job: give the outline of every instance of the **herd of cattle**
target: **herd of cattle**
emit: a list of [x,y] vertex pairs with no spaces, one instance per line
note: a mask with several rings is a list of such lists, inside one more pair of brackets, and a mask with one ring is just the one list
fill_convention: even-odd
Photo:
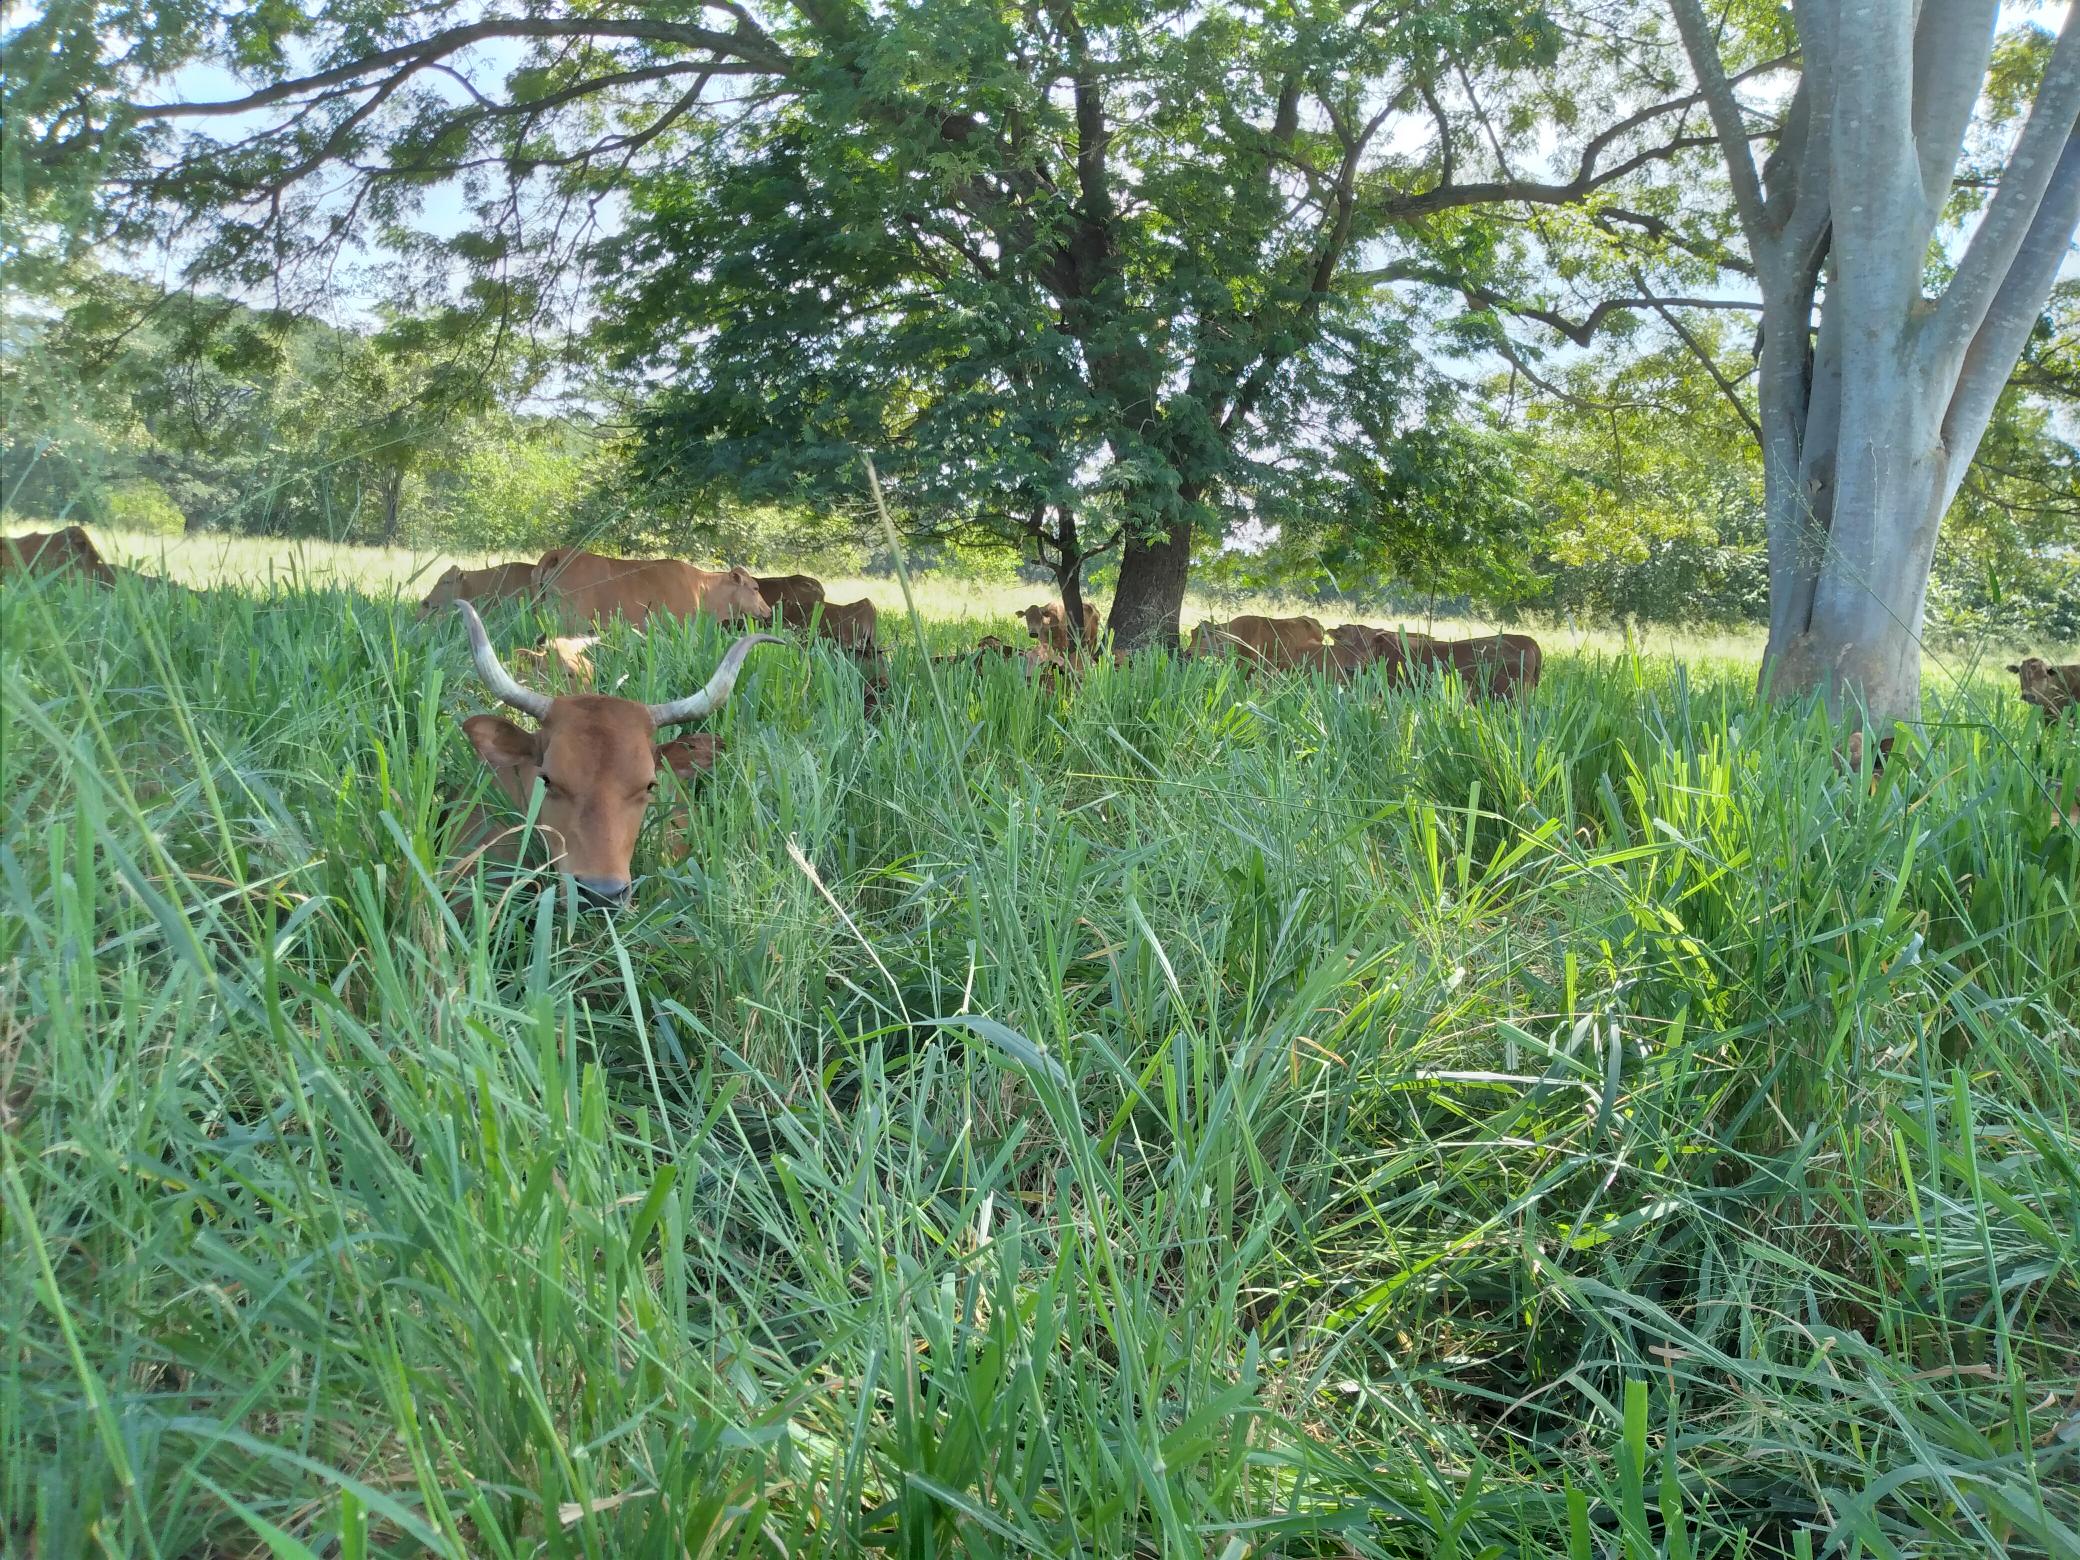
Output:
[[[756,576],[741,568],[709,572],[675,560],[625,560],[559,547],[535,562],[444,572],[420,606],[422,616],[451,603],[464,622],[476,671],[488,692],[535,723],[531,729],[490,714],[470,715],[461,725],[502,793],[523,818],[533,809],[531,829],[473,807],[456,833],[463,861],[514,860],[527,841],[539,840],[589,903],[611,909],[628,903],[635,843],[662,770],[687,779],[714,766],[718,743],[707,733],[658,742],[659,731],[709,715],[728,699],[747,655],[760,644],[785,642],[768,633],[750,632],[732,644],[705,688],[690,696],[653,705],[595,693],[589,651],[599,636],[582,631],[619,616],[638,630],[653,612],[795,628],[832,640],[862,666],[870,712],[884,679],[873,602],[828,602],[822,583],[807,575]],[[1185,648],[1191,656],[1231,656],[1243,666],[1348,679],[1372,665],[1399,681],[1449,668],[1472,696],[1522,698],[1538,681],[1543,657],[1535,639],[1510,633],[1459,642],[1347,623],[1326,634],[1314,618],[1242,617],[1198,626]],[[1097,614],[1087,606],[1074,632],[1060,605],[1028,607],[1023,615],[1031,646],[1022,652],[992,635],[957,660],[1020,656],[1037,682],[1087,665],[1101,638]],[[569,690],[553,694],[520,684],[495,652],[474,603],[516,597],[537,600],[579,633],[549,637],[517,656]],[[0,573],[72,573],[113,585],[118,575],[77,526],[0,542]],[[2080,665],[2055,666],[2035,657],[2014,666],[2024,699],[2053,720],[2080,701]],[[1860,733],[1851,738],[1852,757],[1860,764]]]
[[[804,629],[833,641],[879,676],[878,614],[872,601],[832,602],[821,582],[809,575],[757,576],[739,567],[712,572],[672,559],[629,560],[558,548],[533,563],[514,562],[473,570],[450,567],[421,603],[421,617],[452,603],[524,598],[550,606],[569,627],[583,629],[619,616],[638,629],[652,612]],[[1543,652],[1531,636],[1510,633],[1459,642],[1347,623],[1328,632],[1312,617],[1276,618],[1248,615],[1197,626],[1185,648],[1189,656],[1232,656],[1246,666],[1284,672],[1316,671],[1342,682],[1377,663],[1391,676],[1414,677],[1428,669],[1450,667],[1472,692],[1515,698],[1537,685]],[[1102,634],[1097,611],[1086,605],[1075,632],[1058,603],[1027,607],[1022,615],[1031,645],[1022,654],[1029,669],[1044,677],[1080,666],[1096,651]],[[581,687],[590,684],[589,650],[597,634],[547,636],[527,655],[529,664]],[[1019,655],[1015,647],[989,635],[962,659]]]
[[[675,559],[624,559],[558,547],[532,562],[510,562],[479,569],[448,568],[419,606],[421,618],[450,603],[526,599],[542,602],[577,632],[544,638],[514,658],[547,679],[580,691],[591,688],[593,628],[618,615],[638,630],[652,612],[805,630],[848,651],[868,673],[870,703],[881,674],[878,614],[873,601],[831,602],[821,581],[804,574],[757,576],[740,567],[707,571]],[[1542,667],[1542,649],[1529,635],[1503,634],[1458,641],[1353,623],[1325,631],[1315,618],[1247,616],[1197,625],[1184,647],[1187,656],[1231,656],[1246,667],[1285,672],[1316,672],[1341,682],[1376,664],[1393,680],[1413,680],[1435,669],[1455,671],[1469,693],[1516,699],[1537,685]],[[1030,644],[1022,650],[992,635],[957,660],[1015,657],[1050,684],[1058,670],[1075,671],[1097,650],[1102,633],[1097,610],[1086,605],[1075,633],[1059,604],[1028,606],[1022,615]],[[0,574],[76,572],[107,584],[126,572],[104,561],[83,527],[71,526],[57,532],[0,539]],[[2033,656],[2005,669],[2017,676],[2021,699],[2052,721],[2080,702],[2080,664],[2055,665]]]

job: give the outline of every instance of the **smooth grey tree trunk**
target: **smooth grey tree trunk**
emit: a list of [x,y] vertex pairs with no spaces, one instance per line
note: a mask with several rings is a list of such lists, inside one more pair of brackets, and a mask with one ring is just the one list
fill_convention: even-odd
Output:
[[1944,292],[1926,297],[1922,278],[1991,58],[1998,0],[1800,0],[1795,7],[1803,56],[1800,80],[1767,165],[1758,172],[1749,149],[1750,119],[1733,94],[1700,0],[1670,0],[1723,150],[1764,299],[1763,343],[1759,370],[1771,608],[1763,684],[1779,696],[1823,695],[1832,711],[1882,722],[1920,718],[1921,644],[1935,544],[1945,515],[2080,224],[2080,21],[2068,17],[2000,183]]

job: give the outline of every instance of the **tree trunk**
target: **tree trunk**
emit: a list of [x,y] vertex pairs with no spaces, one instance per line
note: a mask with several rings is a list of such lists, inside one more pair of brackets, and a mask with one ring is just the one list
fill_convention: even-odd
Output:
[[1057,537],[1059,563],[1056,572],[1064,614],[1068,644],[1072,651],[1082,649],[1084,645],[1081,575],[1084,557],[1079,545],[1076,516],[1073,507],[1064,504],[1059,510]]
[[397,539],[401,517],[401,497],[404,480],[404,473],[401,467],[392,470],[388,475],[384,490],[384,515],[380,539],[382,546],[393,546]]
[[[1997,186],[1940,296],[1927,297],[1923,272],[1995,45],[1996,0],[1953,0],[1916,7],[1893,0],[1808,0],[1797,7],[1803,71],[1774,154],[1757,170],[1744,114],[1719,58],[1717,36],[1699,0],[1672,0],[1676,20],[1721,144],[1764,300],[1760,383],[1772,618],[1762,684],[1780,696],[1823,695],[1835,716],[1857,712],[1876,723],[1920,718],[1920,639],[1937,532],[2005,383],[2069,253],[2080,208],[2080,17],[2067,18]],[[1817,348],[1808,346],[1818,275],[1828,278]]]
[[1176,649],[1190,563],[1192,528],[1189,518],[1173,521],[1151,541],[1129,527],[1124,538],[1119,576],[1108,624],[1117,648],[1129,650],[1152,646]]
[[1921,709],[1921,644],[1931,563],[1946,494],[1949,463],[1936,422],[1913,385],[1894,382],[1849,397],[1869,400],[1875,417],[1849,417],[1867,431],[1844,443],[1831,517],[1817,558],[1807,551],[1796,560],[1794,578],[1772,582],[1772,595],[1804,601],[1803,617],[1774,622],[1764,675],[1773,693],[1797,697],[1819,692],[1836,715],[1861,713],[1875,724],[1918,720]]

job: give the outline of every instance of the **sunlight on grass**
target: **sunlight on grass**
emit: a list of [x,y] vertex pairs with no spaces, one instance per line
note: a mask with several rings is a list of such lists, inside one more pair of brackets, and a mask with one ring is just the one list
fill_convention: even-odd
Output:
[[[923,668],[903,646],[873,720],[851,664],[822,646],[760,653],[719,721],[725,760],[690,798],[668,790],[639,850],[637,909],[617,922],[577,913],[550,876],[479,882],[454,870],[446,802],[483,788],[454,716],[485,708],[454,627],[357,594],[99,591],[64,580],[6,587],[0,853],[0,1533],[33,1524],[41,1553],[815,1554],[1696,1555],[2059,1553],[2080,1519],[2070,1414],[2080,1316],[2080,837],[2047,803],[2080,790],[2080,748],[1986,686],[1970,701],[1940,689],[1880,780],[1842,775],[1816,718],[1756,708],[1746,668],[1556,651],[1522,708],[1147,658],[1042,697],[1009,664]],[[599,646],[603,684],[654,698],[712,666],[726,633],[706,622]],[[1004,597],[929,583],[933,643],[957,647]],[[199,541],[166,551],[177,567],[265,579],[280,551]],[[405,561],[305,548],[294,579],[400,578]],[[510,644],[538,620],[505,607],[493,627]]]

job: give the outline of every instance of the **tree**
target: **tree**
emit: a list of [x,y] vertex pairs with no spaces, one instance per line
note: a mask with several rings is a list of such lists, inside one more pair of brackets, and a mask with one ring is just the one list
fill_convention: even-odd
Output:
[[[1347,442],[1341,395],[1376,371],[1347,350],[1369,336],[1392,353],[1393,285],[1484,276],[1504,240],[1494,214],[1577,207],[1701,144],[1683,120],[1697,100],[1632,64],[1596,5],[1566,29],[1533,0],[1478,0],[1447,7],[1401,0],[1355,12],[1268,4],[1128,6],[1116,0],[1052,0],[1018,11],[961,0],[891,11],[816,0],[756,11],[734,4],[487,13],[463,22],[394,1],[154,15],[150,49],[92,48],[135,20],[123,4],[62,0],[12,41],[68,67],[8,86],[16,168],[41,177],[91,152],[107,171],[95,217],[101,232],[138,235],[154,210],[186,216],[193,264],[258,285],[377,226],[401,224],[429,186],[459,179],[482,220],[440,252],[474,279],[464,304],[502,340],[556,316],[546,278],[580,251],[603,192],[676,169],[738,181],[755,164],[782,180],[828,178],[862,273],[878,267],[911,325],[946,296],[1057,377],[1045,432],[1017,439],[1009,514],[1044,512],[1032,539],[1061,558],[1087,551],[1086,516],[1116,514],[1120,564],[1112,627],[1129,644],[1174,633],[1195,539],[1282,502],[1299,522],[1308,462]],[[1007,374],[994,383],[916,381],[898,393],[916,408],[951,414],[981,449],[999,404],[1028,390]],[[153,87],[196,58],[231,64],[257,85],[223,101],[166,101]],[[758,287],[750,268],[738,274],[776,323],[811,298]],[[761,226],[721,235],[735,255],[759,254]],[[841,384],[808,387],[807,411],[850,400]],[[517,70],[484,62],[483,44],[525,53]],[[1648,205],[1597,219],[1668,226]],[[681,320],[677,345],[698,357],[699,329]],[[845,420],[800,423],[837,434]]]
[[[2021,41],[2022,62],[1997,60],[1998,0],[1799,0],[1792,8],[1803,55],[1770,155],[1758,170],[1749,143],[1759,116],[1729,81],[1719,39],[1697,0],[1670,0],[1719,139],[1763,305],[1759,400],[1769,540],[1771,615],[1765,677],[1779,693],[1823,692],[1832,707],[1857,706],[1875,720],[1919,718],[1921,638],[1937,536],[2072,243],[2080,208],[2080,24],[2069,15],[2055,43],[2040,33]],[[2036,82],[2030,109],[1997,173],[1997,187],[1951,267],[1937,244],[1964,173],[1977,109],[1997,66]]]

